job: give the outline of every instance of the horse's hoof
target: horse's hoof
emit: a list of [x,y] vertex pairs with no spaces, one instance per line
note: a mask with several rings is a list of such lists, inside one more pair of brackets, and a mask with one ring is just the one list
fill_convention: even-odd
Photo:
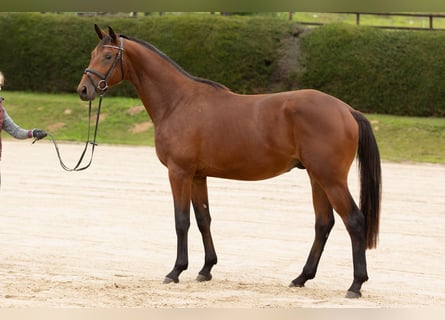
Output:
[[356,292],[352,291],[348,290],[345,296],[345,298],[352,299],[357,299],[361,297],[362,296],[360,292]]
[[295,287],[300,288],[304,287],[304,284],[297,284],[293,282],[292,281],[289,285],[290,288]]
[[202,282],[209,281],[212,279],[212,275],[211,274],[207,275],[198,274],[198,275],[196,279],[198,282]]
[[163,280],[163,284],[176,283],[180,282],[178,281],[180,280],[175,280],[168,277],[165,277],[164,282]]

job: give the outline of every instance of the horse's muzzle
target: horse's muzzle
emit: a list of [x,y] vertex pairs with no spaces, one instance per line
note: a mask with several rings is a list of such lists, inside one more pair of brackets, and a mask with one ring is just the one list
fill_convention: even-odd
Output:
[[78,93],[81,100],[86,101],[91,101],[95,99],[96,93],[96,92],[93,87],[90,86],[81,82],[78,87],[77,90]]

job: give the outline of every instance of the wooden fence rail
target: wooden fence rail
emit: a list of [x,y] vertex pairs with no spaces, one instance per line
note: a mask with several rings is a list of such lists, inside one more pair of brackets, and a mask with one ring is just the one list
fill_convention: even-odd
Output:
[[[445,14],[437,13],[397,13],[363,12],[338,12],[338,14],[346,14],[355,15],[355,21],[356,25],[362,25],[362,16],[375,16],[398,17],[426,18],[428,19],[428,26],[422,27],[400,26],[390,25],[392,26],[378,25],[366,25],[369,26],[378,28],[389,29],[412,30],[438,30],[445,31],[445,28],[435,27],[434,22],[435,19],[445,19]],[[296,20],[301,24],[305,25],[318,26],[327,24],[324,22],[300,21]],[[293,18],[293,13],[289,12],[289,19],[292,20]]]

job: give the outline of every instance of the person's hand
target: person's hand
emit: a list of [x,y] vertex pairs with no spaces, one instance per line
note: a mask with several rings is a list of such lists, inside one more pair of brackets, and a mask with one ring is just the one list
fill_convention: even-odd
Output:
[[45,138],[47,136],[47,132],[44,130],[38,129],[34,129],[32,133],[34,138],[36,138],[38,140]]

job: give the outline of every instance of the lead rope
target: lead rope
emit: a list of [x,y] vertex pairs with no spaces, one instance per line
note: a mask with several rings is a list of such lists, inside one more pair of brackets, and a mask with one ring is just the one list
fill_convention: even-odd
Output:
[[[93,158],[94,151],[96,146],[96,140],[98,128],[100,113],[101,106],[103,97],[103,93],[100,96],[98,108],[96,117],[94,133],[93,137],[93,141],[90,141],[91,124],[92,102],[93,101],[89,101],[89,108],[88,135],[86,143],[85,141],[85,146],[83,151],[76,165],[72,168],[68,167],[63,161],[61,157],[59,148],[56,140],[52,134],[48,133],[48,135],[51,139],[54,145],[61,167],[66,171],[81,171],[87,169],[91,165]],[[91,152],[90,160],[84,167],[80,167],[82,163],[87,151],[90,144],[92,145]],[[34,143],[39,140],[36,139],[32,142]]]
[[[124,77],[124,65],[122,53],[123,49],[124,42],[122,37],[120,37],[120,45],[118,48],[117,46],[105,45],[103,46],[114,48],[119,50],[112,65],[106,74],[104,75],[96,70],[87,68],[84,72],[88,77],[92,84],[101,92],[100,97],[97,113],[94,132],[93,141],[90,141],[91,119],[92,102],[90,99],[89,106],[89,113],[88,136],[84,149],[77,164],[72,168],[68,167],[62,160],[57,142],[52,134],[46,133],[51,139],[55,147],[58,158],[61,166],[64,170],[69,171],[81,171],[87,169],[91,165],[96,144],[96,139],[98,127],[100,112],[103,96],[107,92],[108,86],[107,80],[120,60],[121,64],[122,80]],[[92,145],[90,161],[84,166],[80,167],[83,160],[87,150],[90,144]],[[100,80],[96,86],[90,75],[90,72],[97,76]],[[34,143],[40,139],[36,139],[32,142]]]

